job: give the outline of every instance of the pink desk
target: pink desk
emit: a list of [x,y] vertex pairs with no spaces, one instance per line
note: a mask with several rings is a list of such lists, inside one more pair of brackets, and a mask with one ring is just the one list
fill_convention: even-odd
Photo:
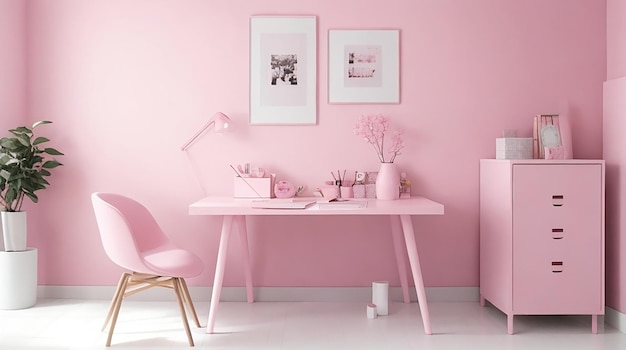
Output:
[[416,197],[391,201],[368,200],[365,208],[341,208],[324,209],[315,204],[303,209],[260,209],[251,207],[251,200],[234,199],[230,197],[207,197],[189,205],[189,215],[216,215],[223,216],[223,221],[207,327],[207,333],[213,333],[223,280],[227,248],[233,224],[237,224],[243,251],[247,298],[247,302],[253,302],[253,291],[251,269],[249,259],[248,241],[245,217],[258,215],[269,216],[317,216],[348,215],[352,216],[367,215],[381,215],[390,217],[390,225],[398,269],[405,303],[409,303],[409,293],[404,254],[402,247],[402,236],[404,236],[406,247],[424,327],[426,334],[432,334],[427,303],[411,217],[415,215],[444,215],[444,205],[422,197]]

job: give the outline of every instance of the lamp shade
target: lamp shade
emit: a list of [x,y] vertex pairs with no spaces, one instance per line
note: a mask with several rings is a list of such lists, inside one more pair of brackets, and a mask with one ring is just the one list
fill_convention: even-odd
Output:
[[230,118],[224,114],[220,112],[218,112],[211,118],[214,119],[215,124],[214,127],[214,131],[217,133],[221,133],[227,130],[230,126],[229,121],[230,123]]

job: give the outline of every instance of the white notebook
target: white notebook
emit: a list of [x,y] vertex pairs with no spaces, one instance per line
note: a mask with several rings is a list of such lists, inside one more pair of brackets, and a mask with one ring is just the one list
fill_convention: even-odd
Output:
[[256,200],[252,201],[251,208],[271,209],[305,209],[310,205],[315,203],[315,200],[307,199],[269,199],[267,200]]
[[363,201],[335,201],[331,202],[326,202],[318,203],[319,210],[335,210],[356,209],[362,209],[367,207],[367,202]]

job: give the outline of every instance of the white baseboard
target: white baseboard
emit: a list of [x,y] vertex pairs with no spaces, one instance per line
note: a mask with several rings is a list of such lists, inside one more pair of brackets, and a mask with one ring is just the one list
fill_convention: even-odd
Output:
[[[254,297],[256,301],[331,302],[366,302],[371,301],[371,287],[254,287]],[[39,285],[38,290],[38,298],[77,299],[101,299],[106,300],[111,299],[115,291],[115,286],[51,286]],[[426,287],[426,293],[428,301],[437,302],[474,302],[479,300],[479,287]],[[136,300],[155,301],[167,301],[174,300],[174,294],[169,290],[162,288],[155,288],[131,297]],[[223,287],[220,301],[246,301],[245,287]],[[193,301],[200,302],[210,301],[211,297],[212,287],[189,287]],[[391,287],[389,295],[392,301],[403,301],[401,287]],[[415,289],[411,287],[410,294],[411,301],[417,301]]]
[[623,333],[626,333],[626,314],[620,312],[610,307],[605,307],[605,323],[619,330]]

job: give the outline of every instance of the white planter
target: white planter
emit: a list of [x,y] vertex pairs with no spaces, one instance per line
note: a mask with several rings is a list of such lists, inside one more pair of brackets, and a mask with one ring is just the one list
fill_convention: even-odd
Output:
[[9,212],[3,211],[1,213],[4,248],[5,251],[24,251],[27,247],[27,219],[25,211],[15,212]]
[[21,309],[32,307],[36,303],[37,295],[37,249],[31,248],[26,250],[13,252],[0,251],[0,309],[8,310]]

